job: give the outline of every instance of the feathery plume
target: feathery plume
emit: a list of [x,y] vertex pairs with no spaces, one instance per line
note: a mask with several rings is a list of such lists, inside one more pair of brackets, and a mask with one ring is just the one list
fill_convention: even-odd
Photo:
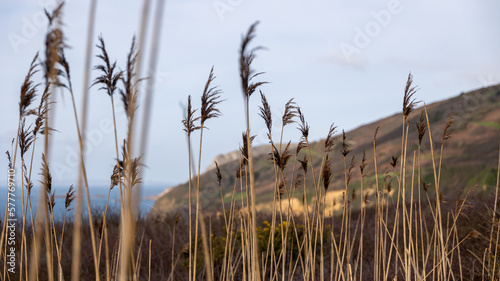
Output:
[[[33,134],[35,138],[38,133],[44,134],[45,130],[45,119],[47,115],[49,102],[49,98],[51,95],[50,88],[51,82],[47,83],[44,91],[40,100],[40,103],[37,112],[37,117],[35,121],[35,125],[32,134]],[[48,132],[54,131],[54,129],[50,128],[48,128]]]
[[304,154],[304,156],[303,160],[298,159],[299,163],[301,164],[300,168],[304,171],[304,175],[306,175],[308,170],[308,159]]
[[250,144],[248,144],[248,140],[246,132],[243,132],[242,134],[243,146],[240,146],[240,150],[243,157],[241,164],[241,166],[246,166],[248,162],[248,156],[249,158],[248,151],[251,147],[254,139],[255,139],[256,136],[250,136]]
[[291,157],[290,151],[289,150],[291,142],[288,142],[288,143],[283,152],[280,153],[273,143],[273,152],[272,154],[270,153],[271,158],[276,164],[280,169],[282,171],[284,170],[288,162]]
[[40,174],[43,178],[43,181],[40,181],[44,186],[46,190],[47,194],[50,194],[52,190],[52,177],[49,168],[46,156],[44,155],[46,154],[42,154],[42,165]]
[[196,126],[194,123],[200,119],[200,117],[194,117],[194,113],[198,110],[193,110],[192,108],[191,101],[191,97],[189,94],[188,98],[188,102],[187,106],[186,117],[182,122],[184,126],[184,130],[187,134],[189,137],[193,131],[200,129],[200,126]]
[[302,149],[307,147],[307,143],[306,143],[305,139],[301,139],[299,143],[297,144],[296,151],[296,155],[300,154],[299,153]]
[[363,178],[364,174],[364,171],[366,167],[367,163],[366,162],[366,152],[367,151],[363,150],[363,155],[361,164],[359,168],[360,168],[361,175]]
[[212,67],[201,98],[201,121],[202,127],[206,120],[219,117],[221,114],[219,110],[216,106],[224,100],[220,100],[220,96],[221,90],[217,89],[217,86],[213,87],[212,88],[211,84],[215,78],[213,71],[215,69]]
[[260,114],[259,114],[263,119],[268,130],[269,135],[270,134],[272,130],[272,116],[270,107],[266,98],[264,94],[260,90],[262,106],[260,108],[259,106],[260,112]]
[[251,67],[252,62],[255,58],[255,52],[263,47],[256,47],[248,50],[250,42],[254,39],[255,35],[256,27],[259,22],[255,22],[255,23],[251,25],[247,33],[242,39],[240,51],[240,76],[242,88],[244,95],[249,98],[256,90],[260,86],[268,82],[251,82],[255,77],[263,74],[262,72],[256,73]]
[[333,137],[336,131],[337,127],[332,123],[329,129],[329,131],[327,137],[325,141],[324,148],[325,152],[330,152],[333,148],[334,143],[334,139]]
[[420,180],[422,187],[427,194],[430,184],[425,183],[423,179],[421,177]]
[[327,154],[324,161],[322,170],[322,174],[323,186],[326,193],[328,189],[332,178],[331,163],[331,158],[329,158],[328,154]]
[[345,157],[352,151],[349,148],[349,146],[346,141],[346,135],[344,129],[343,131],[343,135],[342,148],[341,152],[344,157]]
[[38,52],[37,52],[31,63],[29,70],[21,87],[20,96],[19,109],[19,113],[21,117],[27,114],[27,109],[36,97],[36,89],[38,85],[33,83],[32,79],[34,74],[38,72],[37,68],[38,64],[36,62],[38,58]]
[[103,64],[100,64],[94,67],[94,69],[98,70],[103,74],[96,78],[93,83],[92,86],[99,84],[102,84],[102,87],[98,90],[105,90],[110,97],[113,96],[117,89],[118,80],[119,81],[122,79],[123,73],[122,71],[118,71],[116,65],[116,61],[111,64],[110,59],[106,50],[104,39],[100,36],[98,37],[99,43],[97,46],[101,51],[101,54],[96,56],[101,60]]
[[450,130],[453,124],[454,120],[454,112],[452,111],[449,115],[447,119],[447,120],[444,131],[443,130],[442,143],[443,143],[451,137],[451,133]]
[[215,160],[214,162],[216,166],[216,173],[217,179],[219,186],[221,186],[222,176],[218,163]]
[[71,207],[71,204],[75,198],[75,191],[73,185],[71,185],[67,193],[66,192],[65,203],[65,207],[67,211],[71,210],[70,205]]
[[296,112],[297,107],[295,101],[294,103],[293,99],[292,97],[285,105],[285,108],[284,113],[282,117],[282,123],[283,127],[289,124],[296,122],[292,119],[297,116],[297,110]]
[[49,23],[49,28],[45,40],[45,60],[43,64],[44,67],[46,83],[52,81],[56,86],[60,86],[58,78],[61,74],[60,70],[56,68],[56,64],[61,62],[60,56],[63,50],[66,46],[64,42],[64,36],[61,28],[62,24],[61,15],[62,17],[62,8],[65,2],[62,2],[52,13],[52,14],[45,10],[45,15],[47,16]]
[[[130,119],[131,114],[137,109],[137,91],[134,91],[134,84],[133,80],[137,75],[135,68],[136,60],[137,62],[138,53],[136,45],[135,35],[132,39],[130,50],[127,56],[127,62],[126,71],[121,75],[120,80],[122,81],[124,89],[119,89],[119,91],[124,107],[126,115]],[[136,106],[131,111],[129,107],[132,103]]]
[[427,130],[427,123],[425,119],[424,112],[424,110],[422,110],[419,120],[416,124],[417,129],[418,133],[419,145],[421,145],[423,138]]
[[413,74],[409,73],[407,81],[405,88],[403,104],[403,114],[406,120],[414,108],[419,102],[413,97],[414,95],[418,90],[417,86],[413,86],[412,88],[413,78]]
[[19,142],[20,154],[21,158],[24,158],[25,153],[26,153],[33,142],[34,140],[34,136],[31,132],[31,126],[26,127],[25,122],[25,118],[22,118],[18,137]]
[[306,139],[308,138],[310,126],[308,124],[305,120],[304,116],[301,111],[300,107],[297,107],[296,110],[300,121],[298,130],[302,133],[302,138]]
[[391,156],[391,160],[390,164],[395,170],[398,161],[398,157],[400,156],[395,155],[397,156]]

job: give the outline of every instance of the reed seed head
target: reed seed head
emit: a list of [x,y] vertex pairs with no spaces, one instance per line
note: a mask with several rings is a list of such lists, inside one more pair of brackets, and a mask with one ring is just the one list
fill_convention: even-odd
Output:
[[224,100],[220,100],[220,96],[221,90],[217,89],[217,86],[212,87],[211,85],[215,77],[213,72],[214,68],[212,67],[201,98],[201,121],[202,127],[206,120],[213,118],[217,118],[217,117],[221,116],[221,112],[216,106]]
[[[134,113],[137,108],[137,92],[138,91],[134,90],[135,86],[133,80],[137,75],[135,68],[136,63],[138,55],[138,53],[136,44],[135,35],[132,39],[131,47],[127,56],[127,60],[126,71],[121,75],[120,80],[122,81],[124,89],[119,89],[119,90],[126,114],[129,119],[130,120]],[[135,108],[129,108],[133,104]]]
[[26,127],[25,122],[25,118],[22,118],[18,137],[19,146],[20,150],[20,154],[21,158],[24,158],[25,153],[26,153],[33,142],[34,140],[34,136],[31,132],[31,126]]
[[328,154],[327,154],[324,161],[322,170],[322,174],[323,186],[326,194],[333,176],[331,169],[331,158],[329,158]]
[[65,203],[65,208],[67,211],[71,210],[70,207],[72,203],[75,198],[75,191],[73,185],[71,185],[67,193],[66,192]]
[[19,110],[20,117],[26,115],[29,107],[36,97],[36,93],[38,84],[34,84],[32,80],[34,74],[38,72],[37,68],[39,64],[36,62],[38,58],[38,52],[37,52],[31,63],[30,67],[23,83],[21,87],[20,95]]
[[112,97],[116,91],[118,82],[122,79],[123,72],[117,70],[116,61],[111,64],[106,48],[104,40],[101,35],[98,37],[99,43],[96,48],[100,49],[101,53],[96,56],[102,61],[102,64],[98,64],[93,68],[103,73],[98,77],[93,82],[92,86],[100,84],[103,86],[98,90],[105,90],[108,96]]
[[444,131],[443,130],[442,143],[443,143],[451,137],[451,128],[454,122],[454,112],[452,111],[449,115],[447,119],[447,120]]
[[57,63],[62,62],[60,56],[63,50],[66,46],[64,42],[64,37],[62,29],[60,28],[63,24],[62,19],[62,10],[64,3],[64,1],[54,9],[52,13],[45,10],[45,14],[48,19],[49,25],[48,31],[46,35],[45,42],[45,60],[43,64],[44,67],[46,83],[52,81],[56,86],[60,86],[58,78],[61,74],[61,71],[56,67]]
[[296,155],[298,155],[302,149],[307,148],[307,144],[305,139],[302,138],[297,145],[296,150]]
[[[256,136],[252,136],[249,138],[247,138],[247,136],[246,132],[243,132],[242,134],[243,146],[240,146],[240,151],[243,157],[241,164],[241,166],[245,166],[248,164],[249,154],[248,152],[252,145],[253,141],[254,140]],[[248,143],[248,139],[250,139],[250,144]]]
[[395,170],[396,168],[399,156],[395,155],[397,156],[391,156],[391,160],[390,164]]
[[342,148],[341,152],[344,157],[346,157],[351,151],[348,144],[347,145],[346,139],[346,135],[344,129],[343,131],[343,135]]
[[291,124],[295,122],[293,119],[294,118],[297,116],[297,108],[296,104],[293,100],[293,98],[292,98],[285,104],[285,108],[284,113],[282,117],[282,123],[283,127],[289,124]]
[[256,27],[259,22],[256,22],[250,26],[245,36],[243,36],[240,49],[240,58],[239,62],[240,68],[240,76],[243,93],[245,97],[249,98],[256,90],[260,86],[268,82],[251,82],[255,77],[263,74],[262,72],[256,73],[251,67],[251,65],[256,56],[255,53],[258,50],[262,49],[262,47],[255,47],[249,50],[249,45],[251,41],[255,38]]
[[329,152],[332,151],[334,144],[334,135],[336,131],[337,127],[332,123],[329,129],[328,135],[327,136],[325,140],[324,149],[325,152]]
[[366,152],[364,149],[363,154],[363,156],[361,164],[359,168],[360,168],[361,175],[363,178],[364,174],[364,171],[366,167],[367,163],[366,162]]
[[48,163],[47,158],[45,154],[42,154],[42,165],[40,174],[44,180],[40,181],[44,186],[46,190],[47,194],[50,194],[52,190],[52,177],[50,172]]
[[270,153],[271,161],[272,159],[277,166],[278,166],[281,171],[284,171],[288,162],[291,157],[290,148],[291,142],[288,142],[288,143],[284,150],[281,152],[273,145],[273,153]]
[[191,101],[191,96],[188,96],[188,101],[186,114],[185,118],[182,122],[184,126],[184,130],[187,134],[189,138],[192,132],[201,128],[200,126],[195,126],[195,122],[199,120],[202,117],[194,117],[194,115],[197,110],[195,108],[193,111]]
[[416,124],[417,129],[418,133],[419,145],[421,145],[423,138],[427,130],[427,125],[424,114],[424,111],[422,110],[419,120]]
[[297,107],[296,110],[300,121],[298,130],[302,133],[302,138],[307,139],[309,134],[310,127],[306,121],[305,120],[304,116],[301,111],[300,107]]
[[215,160],[214,162],[216,166],[216,175],[219,187],[220,185],[221,187],[222,176],[221,171],[217,162]]
[[268,130],[269,137],[271,135],[272,129],[272,116],[270,107],[266,98],[264,94],[260,90],[262,106],[260,108],[259,106],[260,112],[260,114],[259,114],[263,119]]
[[301,161],[299,158],[298,162],[299,161],[301,165],[300,168],[304,171],[304,175],[306,175],[308,170],[308,159],[304,154],[304,157]]
[[407,81],[405,88],[403,104],[403,114],[405,119],[407,119],[409,115],[417,104],[420,103],[412,96],[420,89],[416,88],[419,86],[413,86],[412,88],[413,78],[413,74],[409,73]]

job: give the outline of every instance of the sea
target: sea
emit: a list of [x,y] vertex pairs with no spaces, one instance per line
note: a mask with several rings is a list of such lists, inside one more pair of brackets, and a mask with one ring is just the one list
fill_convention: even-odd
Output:
[[[158,196],[166,190],[166,186],[143,185],[141,189],[141,198],[139,204],[139,214],[146,217],[151,211]],[[109,186],[93,186],[89,187],[90,201],[92,210],[100,212],[104,210],[108,198]],[[55,193],[54,220],[62,220],[64,216],[66,193],[70,187],[51,187]],[[16,190],[11,198],[9,208],[14,208],[15,217],[22,218],[22,194],[20,188],[16,188]],[[109,194],[108,212],[113,211],[119,212],[120,204],[120,198],[119,187],[114,187]],[[3,220],[6,209],[7,201],[8,188],[4,186],[0,188],[0,220]],[[34,186],[31,194],[33,215],[36,216],[37,208],[37,204],[40,194],[40,190],[38,186]],[[83,209],[83,214],[87,215],[87,201],[84,189]],[[76,200],[74,200],[70,208],[73,209],[67,213],[67,218],[73,217]],[[75,194],[76,196],[76,187]],[[26,197],[26,189],[25,194]]]

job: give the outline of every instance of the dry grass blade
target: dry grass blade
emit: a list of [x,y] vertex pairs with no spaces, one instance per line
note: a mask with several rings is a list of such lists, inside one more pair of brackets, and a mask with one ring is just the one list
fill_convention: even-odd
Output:
[[405,88],[403,104],[403,114],[405,118],[406,119],[418,103],[414,97],[413,98],[414,94],[418,91],[418,86],[413,86],[412,88],[413,78],[413,74],[409,73],[407,81]]
[[105,43],[101,35],[98,37],[99,43],[97,46],[101,51],[101,54],[97,55],[98,58],[102,60],[103,64],[100,64],[94,67],[95,70],[99,70],[102,74],[102,75],[96,78],[93,83],[92,86],[99,84],[104,85],[98,90],[105,89],[107,93],[111,98],[117,89],[118,80],[119,81],[122,79],[123,73],[122,71],[118,71],[116,65],[116,61],[111,64],[108,54],[106,50]]
[[256,27],[259,22],[255,22],[255,23],[251,25],[247,33],[242,40],[240,52],[240,76],[243,92],[246,97],[250,97],[256,90],[260,86],[268,82],[252,82],[253,78],[264,73],[257,73],[250,67],[255,57],[255,52],[263,47],[256,47],[248,50],[250,42],[254,39],[255,35]]
[[192,132],[201,128],[200,126],[196,126],[194,123],[200,119],[200,117],[194,117],[194,113],[198,110],[193,110],[192,107],[191,100],[191,96],[188,96],[188,102],[186,112],[186,116],[184,120],[182,120],[182,122],[184,126],[184,130],[187,134],[188,138],[190,136]]
[[293,119],[294,118],[297,116],[297,108],[296,104],[293,100],[293,98],[292,98],[285,104],[285,108],[284,113],[282,117],[282,123],[283,127],[289,124],[291,124],[295,122]]
[[29,70],[21,87],[20,96],[19,108],[19,112],[20,116],[24,116],[27,112],[27,109],[36,97],[36,89],[38,85],[33,83],[32,78],[33,75],[39,71],[36,69],[38,65],[36,62],[38,58],[38,52],[37,52],[31,63]]
[[326,193],[328,189],[333,175],[331,169],[331,157],[330,159],[328,155],[326,155],[324,163],[323,162],[322,175],[323,185],[325,192]]
[[259,107],[260,111],[260,115],[264,120],[266,126],[268,130],[269,135],[271,134],[272,128],[272,116],[270,107],[266,98],[264,94],[260,90],[262,105],[263,106]]
[[220,96],[221,90],[217,89],[217,86],[212,87],[211,84],[215,78],[213,70],[215,69],[212,67],[201,98],[201,124],[204,124],[208,119],[215,118],[221,116],[221,112],[216,106],[224,100],[220,100]]
[[419,120],[416,124],[417,129],[418,133],[419,145],[421,145],[423,138],[427,130],[427,124],[425,118],[424,111],[422,110]]

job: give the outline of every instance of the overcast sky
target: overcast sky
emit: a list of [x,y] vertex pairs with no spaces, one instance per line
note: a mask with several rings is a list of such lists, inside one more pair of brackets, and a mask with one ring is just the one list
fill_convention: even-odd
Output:
[[[454,0],[428,1],[386,0],[382,1],[216,0],[172,0],[166,2],[162,30],[158,70],[154,77],[155,93],[144,183],[151,185],[165,185],[186,181],[188,172],[186,137],[182,130],[182,106],[191,94],[196,108],[211,67],[215,67],[216,81],[225,100],[220,106],[223,117],[207,121],[209,129],[204,135],[202,171],[208,166],[216,155],[236,150],[241,142],[241,133],[245,128],[243,102],[238,74],[238,52],[241,36],[253,22],[260,20],[254,44],[266,47],[255,60],[255,70],[265,72],[261,79],[272,82],[262,87],[271,105],[274,119],[277,124],[285,102],[294,97],[311,126],[310,138],[317,141],[325,136],[332,121],[346,131],[400,111],[404,86],[408,72],[413,72],[415,83],[419,85],[418,99],[428,103],[457,95],[461,92],[500,82],[500,38],[498,30],[500,2],[495,0],[471,1]],[[51,0],[33,1],[1,1],[0,6],[0,81],[2,85],[2,101],[0,105],[0,148],[4,151],[9,149],[17,130],[19,90],[34,54],[42,50],[46,24],[42,8],[54,9],[55,5]],[[90,182],[96,185],[108,186],[115,159],[113,132],[108,129],[112,117],[109,96],[91,87],[88,131],[91,138],[87,156],[87,171]],[[123,70],[131,39],[138,31],[142,2],[137,0],[98,1],[94,40],[101,33],[106,42],[109,55]],[[77,138],[69,95],[58,91],[54,126],[59,132],[53,133],[51,165],[55,186],[76,183]],[[67,2],[63,10],[64,30],[68,45],[67,56],[71,66],[78,111],[81,106],[81,95],[89,1],[72,0]],[[257,135],[256,144],[266,144],[264,123],[257,114],[260,97],[256,95],[251,97],[252,132]],[[119,138],[125,137],[125,120],[121,102],[117,102]],[[285,138],[297,142],[299,136],[294,125],[287,128]],[[7,161],[2,151],[0,166],[7,168]],[[35,162],[39,162],[41,145],[37,145]],[[195,146],[199,143],[198,134],[193,134]],[[93,71],[92,80],[98,75]]]

